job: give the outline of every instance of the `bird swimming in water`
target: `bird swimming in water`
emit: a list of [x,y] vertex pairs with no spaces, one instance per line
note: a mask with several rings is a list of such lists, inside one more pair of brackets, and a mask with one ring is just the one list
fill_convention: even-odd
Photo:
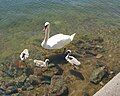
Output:
[[73,39],[76,33],[75,33],[71,35],[57,34],[51,37],[49,37],[50,29],[50,23],[48,22],[46,22],[44,26],[44,29],[43,29],[45,32],[45,36],[43,42],[41,44],[42,47],[46,49],[58,49],[62,48],[66,45],[70,43]]
[[65,59],[71,64],[72,64],[75,69],[78,69],[78,66],[81,65],[81,62],[79,61],[74,57],[69,54],[71,54],[71,50],[67,50],[67,52],[66,50],[67,56],[65,56]]

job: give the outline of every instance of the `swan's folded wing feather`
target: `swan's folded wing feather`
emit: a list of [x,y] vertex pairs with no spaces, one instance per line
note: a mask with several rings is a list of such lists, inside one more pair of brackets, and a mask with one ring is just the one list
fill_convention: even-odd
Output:
[[68,35],[58,34],[56,35],[55,35],[49,38],[47,42],[47,44],[51,47],[57,44],[58,42],[61,46],[62,43],[67,43],[65,41],[70,39],[70,36]]
[[75,57],[71,56],[68,56],[73,59],[69,60],[74,64],[76,65],[80,65],[81,64]]

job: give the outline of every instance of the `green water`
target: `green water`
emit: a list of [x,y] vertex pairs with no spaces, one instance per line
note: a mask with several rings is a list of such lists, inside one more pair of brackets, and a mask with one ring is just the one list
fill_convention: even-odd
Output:
[[[115,29],[119,30],[120,26],[120,0],[0,0],[0,61],[2,61],[7,57],[17,54],[18,57],[20,53],[23,49],[28,48],[29,50],[37,38],[41,41],[43,40],[44,34],[42,31],[43,26],[46,21],[49,21],[51,24],[51,35],[59,33],[71,34],[75,32],[82,35],[85,34],[89,34],[97,32],[96,30],[98,30],[104,28],[111,29]],[[40,44],[42,42],[39,42],[39,46]],[[78,37],[79,39],[79,34]],[[117,38],[119,37],[114,37]]]

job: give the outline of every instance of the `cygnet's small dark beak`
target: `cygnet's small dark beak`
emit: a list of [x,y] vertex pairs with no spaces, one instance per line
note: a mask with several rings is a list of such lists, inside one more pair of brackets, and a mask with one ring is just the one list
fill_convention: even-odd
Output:
[[47,30],[47,26],[48,25],[44,26],[43,30],[45,33],[46,28]]

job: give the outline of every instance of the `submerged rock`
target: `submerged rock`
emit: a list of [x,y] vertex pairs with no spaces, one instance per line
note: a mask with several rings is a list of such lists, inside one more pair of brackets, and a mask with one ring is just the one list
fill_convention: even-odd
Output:
[[83,91],[83,95],[81,96],[90,96],[88,92],[88,90],[84,89]]
[[27,83],[28,81],[31,85],[36,86],[34,85],[38,85],[42,82],[41,81],[39,77],[34,75],[30,75],[28,79],[27,77]]
[[95,83],[93,84],[98,84],[103,78],[107,73],[106,69],[104,68],[106,67],[101,67],[96,69],[92,72],[92,73],[90,77],[90,82]]
[[84,80],[84,76],[79,72],[75,70],[70,70],[70,74],[81,80]]
[[104,55],[100,54],[97,54],[96,58],[98,59],[102,57]]
[[50,84],[51,82],[51,77],[46,75],[43,75],[41,79],[42,84]]
[[68,96],[68,88],[69,87],[65,86],[65,83],[62,77],[57,75],[54,75],[51,80],[51,83],[49,92],[49,96]]

